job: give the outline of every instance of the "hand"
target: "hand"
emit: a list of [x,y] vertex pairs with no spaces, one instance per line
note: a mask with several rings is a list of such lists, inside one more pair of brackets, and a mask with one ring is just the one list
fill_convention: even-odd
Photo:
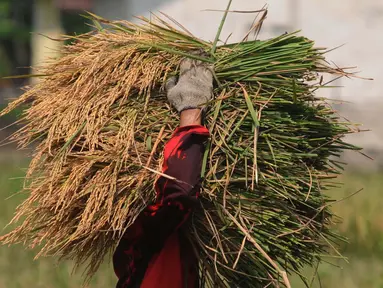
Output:
[[166,82],[167,96],[169,101],[180,113],[185,110],[198,108],[202,109],[202,106],[211,100],[213,95],[213,80],[212,67],[202,61],[186,58],[180,63],[180,75],[178,81],[176,77],[172,77]]

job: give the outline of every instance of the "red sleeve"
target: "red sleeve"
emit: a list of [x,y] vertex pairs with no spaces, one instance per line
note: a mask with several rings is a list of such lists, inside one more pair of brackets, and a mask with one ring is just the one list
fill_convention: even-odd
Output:
[[132,226],[128,228],[124,236],[121,240],[117,248],[113,258],[113,262],[116,274],[120,278],[117,287],[122,288],[134,287],[141,282],[149,263],[150,259],[161,250],[167,238],[185,222],[193,208],[199,202],[197,201],[201,181],[200,176],[204,151],[204,144],[209,136],[208,130],[202,126],[185,126],[177,129],[170,140],[166,145],[164,151],[164,160],[162,171],[166,176],[162,176],[156,181],[155,188],[157,196],[155,203],[147,207]]

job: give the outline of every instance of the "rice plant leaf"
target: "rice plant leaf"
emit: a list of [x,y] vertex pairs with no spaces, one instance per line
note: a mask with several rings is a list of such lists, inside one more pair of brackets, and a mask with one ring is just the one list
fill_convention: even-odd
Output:
[[224,26],[229,11],[232,3],[232,0],[229,0],[227,7],[227,8],[224,13],[222,20],[221,19],[220,25],[218,29],[211,49],[211,53],[213,56],[216,52],[218,42]]
[[257,113],[254,108],[253,104],[248,94],[248,93],[244,87],[242,87],[243,94],[245,98],[246,104],[253,121],[256,128],[260,127],[259,126],[258,114]]

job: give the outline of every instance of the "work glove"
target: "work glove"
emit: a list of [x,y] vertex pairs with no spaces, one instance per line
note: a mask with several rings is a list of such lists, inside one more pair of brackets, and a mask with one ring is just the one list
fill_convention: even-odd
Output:
[[[170,103],[179,113],[185,110],[198,108],[203,109],[203,105],[210,101],[213,96],[213,81],[212,66],[204,62],[188,58],[186,58],[180,62],[180,74],[177,82],[177,77],[170,77],[166,84],[167,96]],[[201,53],[192,53],[195,55],[201,55]]]

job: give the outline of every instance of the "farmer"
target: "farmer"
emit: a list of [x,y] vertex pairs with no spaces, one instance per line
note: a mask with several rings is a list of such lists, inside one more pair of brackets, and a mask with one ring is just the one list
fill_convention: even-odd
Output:
[[129,227],[116,250],[113,258],[114,268],[119,279],[117,288],[198,288],[198,261],[193,248],[186,235],[185,225],[193,208],[197,207],[201,181],[200,176],[205,143],[209,135],[208,130],[202,124],[203,110],[202,106],[212,99],[213,83],[213,77],[209,67],[204,62],[186,59],[181,62],[179,79],[171,78],[166,84],[168,100],[180,114],[180,126],[166,145],[164,151],[163,175],[158,179],[155,185],[157,196],[155,204],[148,206],[138,218],[133,225]]

